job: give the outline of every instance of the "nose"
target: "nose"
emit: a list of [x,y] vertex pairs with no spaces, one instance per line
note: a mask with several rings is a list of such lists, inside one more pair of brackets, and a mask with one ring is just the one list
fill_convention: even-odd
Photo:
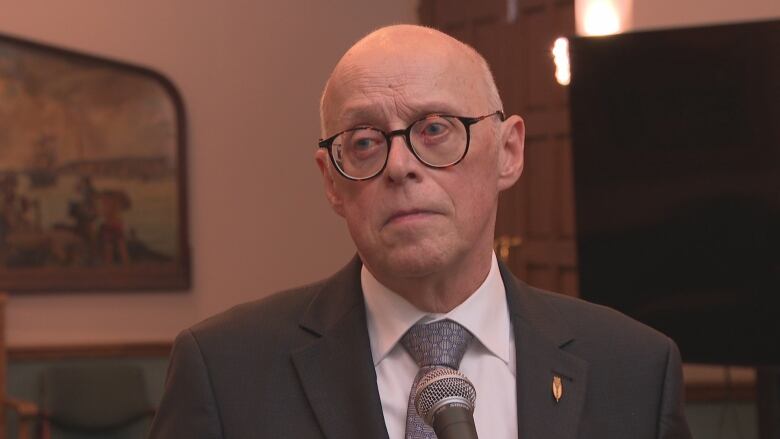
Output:
[[393,182],[401,182],[406,179],[418,179],[421,164],[414,155],[406,141],[404,135],[400,133],[392,133],[390,140],[387,162],[384,173],[389,180]]

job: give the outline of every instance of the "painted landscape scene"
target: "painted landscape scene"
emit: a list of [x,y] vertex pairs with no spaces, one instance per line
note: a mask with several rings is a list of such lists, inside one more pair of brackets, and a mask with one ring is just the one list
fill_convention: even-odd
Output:
[[160,77],[140,69],[67,52],[0,38],[0,288],[13,291],[48,290],[181,288],[188,284],[183,205],[182,147],[179,99]]

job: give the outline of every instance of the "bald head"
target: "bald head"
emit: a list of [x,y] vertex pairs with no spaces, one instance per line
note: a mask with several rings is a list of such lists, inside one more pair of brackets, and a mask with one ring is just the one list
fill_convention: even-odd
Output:
[[[339,61],[325,87],[321,104],[323,140],[314,157],[321,172],[328,200],[336,213],[344,218],[364,266],[383,284],[423,311],[446,312],[466,299],[486,277],[491,265],[498,194],[518,180],[521,172],[524,126],[521,118],[515,115],[505,118],[490,70],[482,57],[470,47],[434,29],[417,26],[401,25],[378,29],[355,44]],[[360,173],[345,172],[345,167]]]
[[404,75],[452,75],[464,92],[468,92],[471,100],[480,101],[474,103],[482,109],[495,111],[503,107],[490,69],[484,58],[473,48],[435,29],[413,25],[394,25],[381,28],[367,35],[352,46],[339,61],[330,76],[323,91],[320,106],[321,127],[323,136],[337,128],[332,126],[338,113],[341,92],[345,88],[360,82],[364,79],[376,79],[376,75],[387,75],[385,83],[392,88],[396,81],[403,82],[402,78],[392,77],[392,64],[399,68],[397,73]]

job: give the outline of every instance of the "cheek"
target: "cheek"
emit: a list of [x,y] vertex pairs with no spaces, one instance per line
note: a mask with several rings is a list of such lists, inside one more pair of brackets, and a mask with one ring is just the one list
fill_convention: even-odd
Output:
[[476,197],[481,198],[489,198],[497,192],[498,178],[498,161],[497,152],[494,146],[483,146],[475,152],[473,160],[464,164],[464,174],[461,180],[461,186]]
[[468,218],[469,222],[480,227],[484,225],[484,219],[491,216],[497,204],[498,191],[497,156],[491,151],[480,151],[485,154],[475,154],[474,160],[465,164],[463,173],[458,180],[457,190],[456,194],[460,216]]
[[466,224],[474,228],[479,229],[483,228],[487,219],[491,217],[497,202],[497,198],[495,194],[495,188],[491,189],[491,185],[487,182],[483,180],[478,184],[469,185],[462,194],[460,210],[461,217],[465,218]]
[[377,219],[372,217],[372,213],[377,212],[377,202],[379,198],[373,194],[369,187],[351,186],[353,187],[342,187],[341,193],[342,195],[344,217],[350,232],[354,237],[359,236],[367,236],[371,234]]

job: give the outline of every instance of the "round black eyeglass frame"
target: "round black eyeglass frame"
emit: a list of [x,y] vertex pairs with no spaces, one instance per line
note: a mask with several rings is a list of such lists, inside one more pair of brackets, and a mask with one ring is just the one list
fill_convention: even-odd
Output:
[[[318,145],[319,148],[326,148],[331,161],[334,166],[342,176],[350,180],[357,181],[367,180],[375,177],[383,172],[387,164],[392,143],[392,138],[396,136],[403,136],[406,146],[419,161],[426,166],[433,168],[440,169],[454,166],[461,162],[468,152],[470,143],[470,126],[492,116],[499,116],[501,121],[505,121],[505,115],[502,109],[489,114],[477,117],[469,117],[457,116],[446,114],[431,114],[416,120],[410,124],[407,128],[388,132],[366,125],[354,127],[340,132],[328,138],[319,140]],[[432,117],[448,117],[457,119],[463,124],[466,130],[466,146],[462,155],[455,162],[445,165],[434,165],[427,162],[421,158],[412,146],[410,137],[412,127],[419,122]],[[388,146],[385,160],[381,168],[375,173],[366,177],[357,178],[345,174],[337,164],[334,158],[332,148],[333,141],[339,136],[350,131],[360,130],[358,129],[372,129],[382,134],[385,138]]]

